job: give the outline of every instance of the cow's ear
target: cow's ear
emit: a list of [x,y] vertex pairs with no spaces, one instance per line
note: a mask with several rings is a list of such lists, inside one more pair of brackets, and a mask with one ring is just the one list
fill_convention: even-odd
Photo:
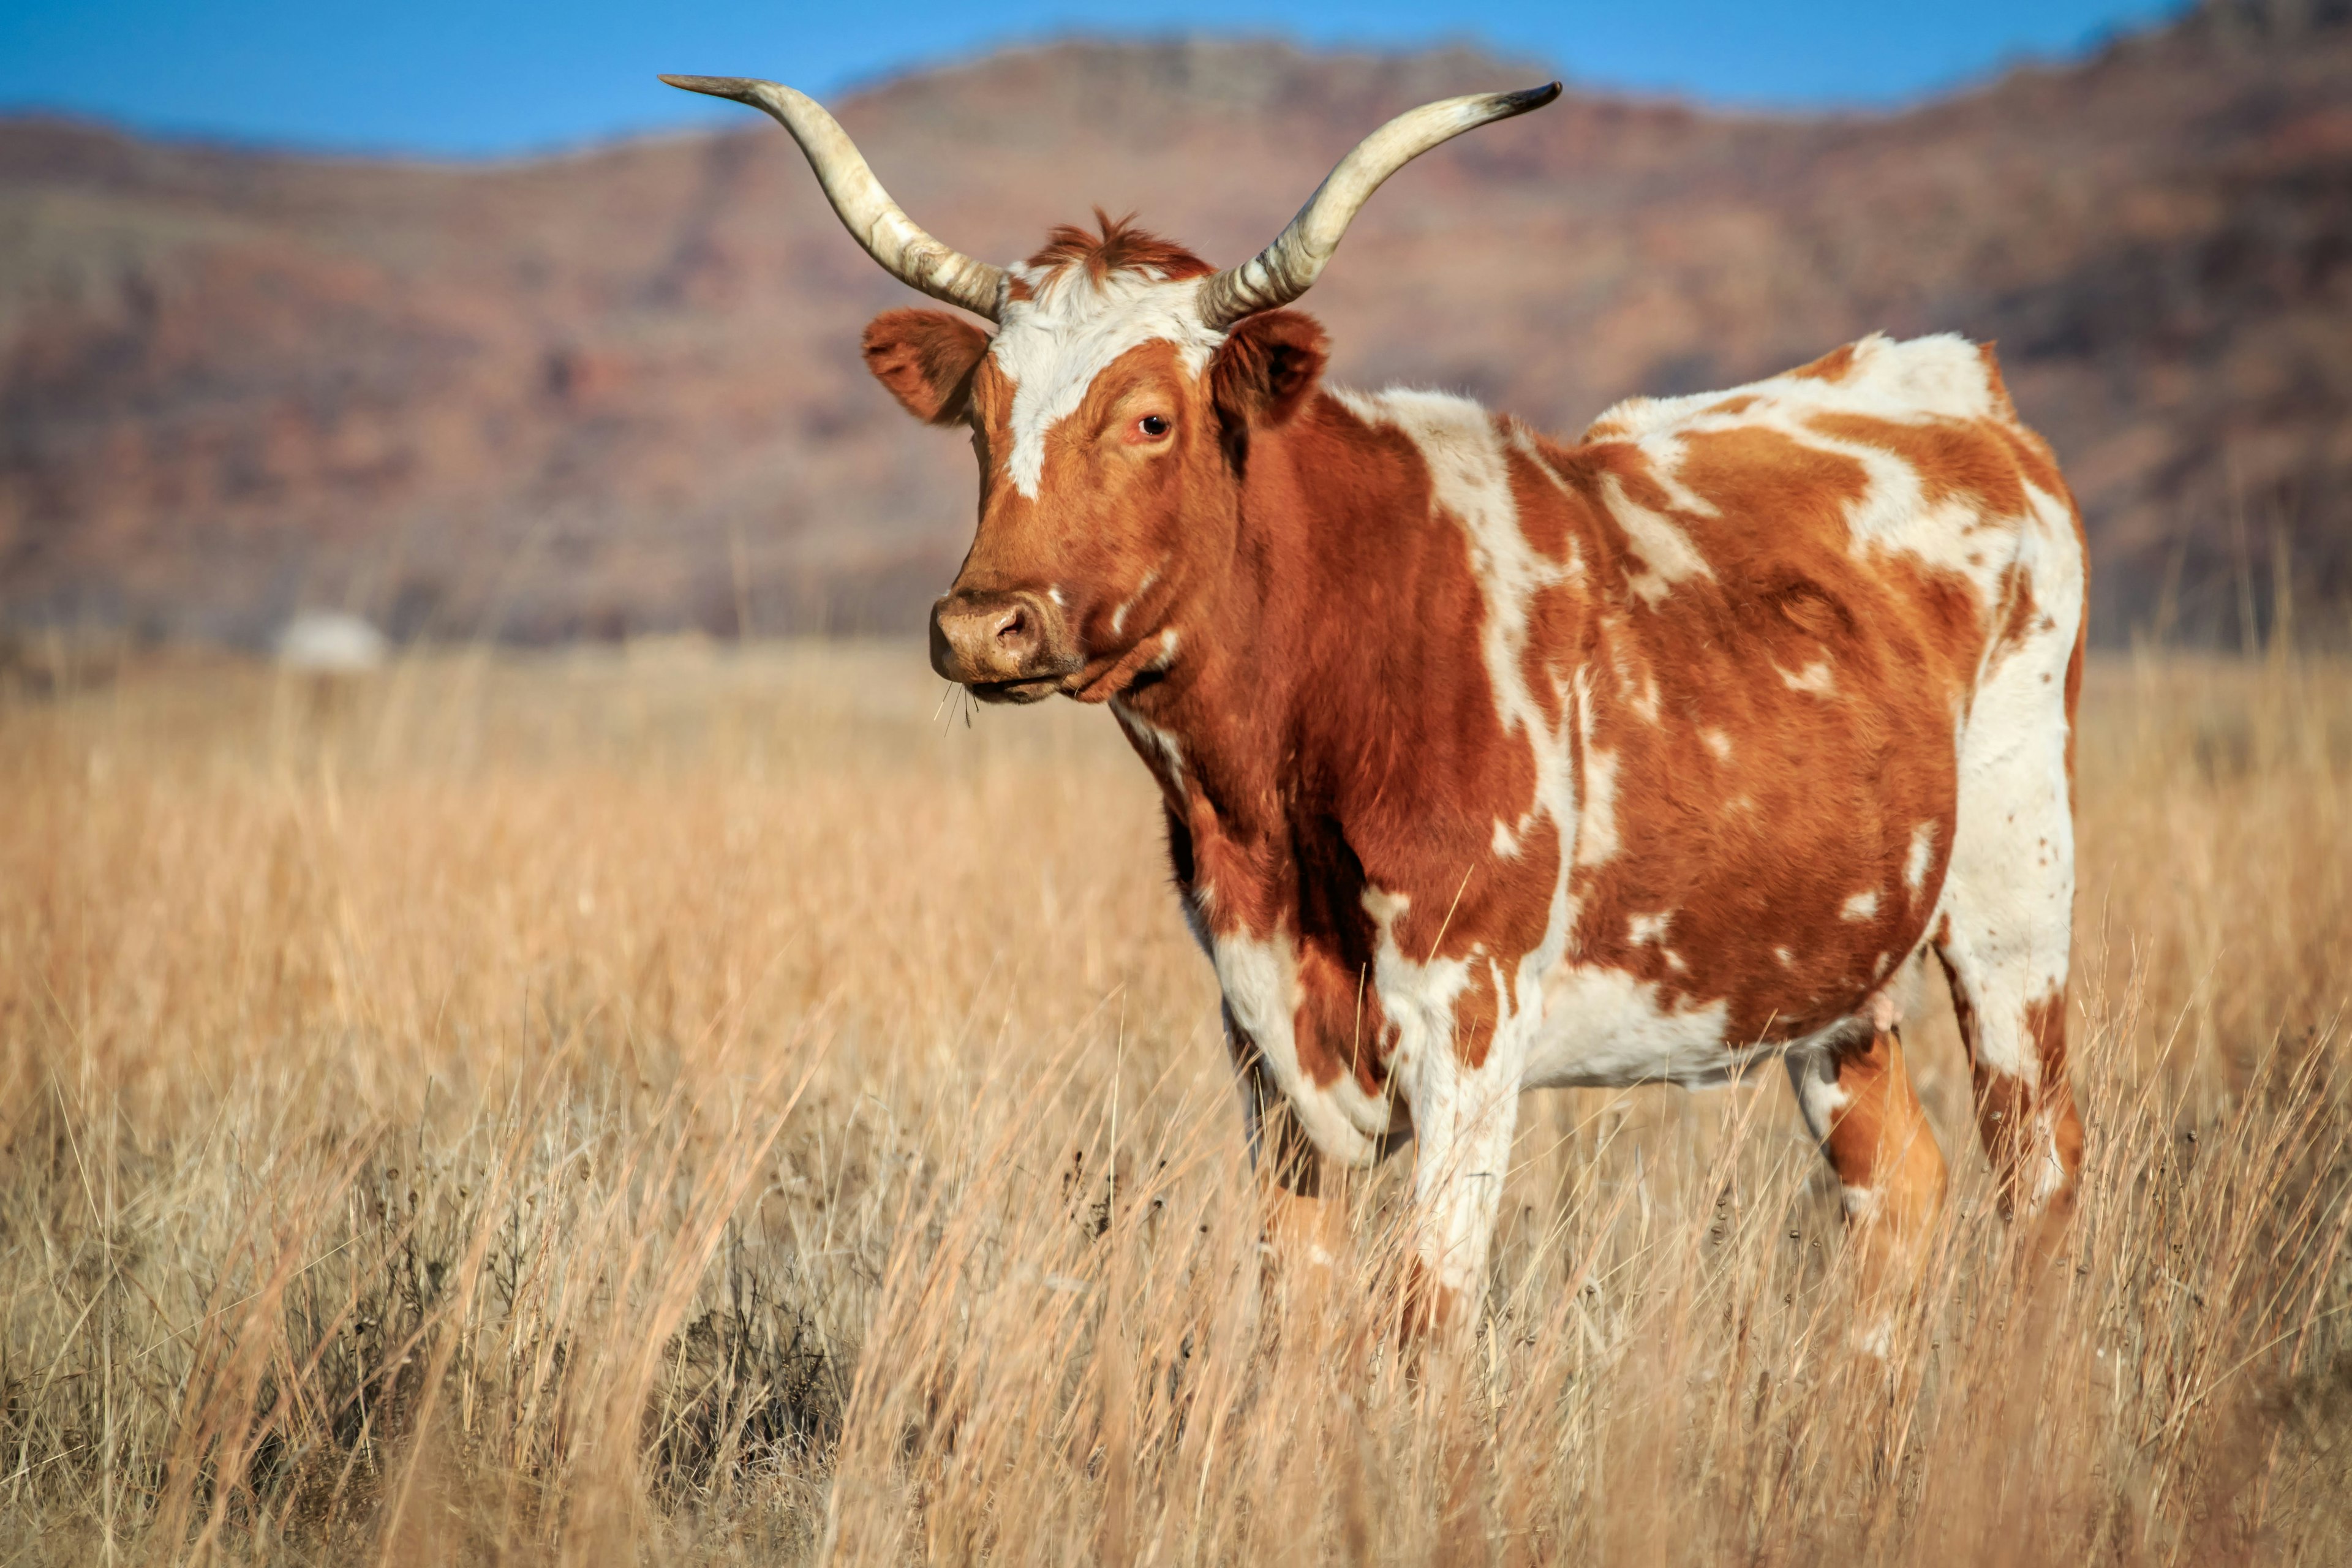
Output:
[[1249,317],[1236,325],[1212,359],[1209,374],[1213,402],[1229,426],[1276,426],[1286,422],[1313,393],[1328,361],[1328,337],[1319,322],[1304,313],[1278,309]]
[[953,424],[964,416],[972,377],[992,340],[981,330],[962,319],[941,311],[902,308],[883,313],[867,325],[863,339],[863,353],[869,370],[910,414],[930,424]]

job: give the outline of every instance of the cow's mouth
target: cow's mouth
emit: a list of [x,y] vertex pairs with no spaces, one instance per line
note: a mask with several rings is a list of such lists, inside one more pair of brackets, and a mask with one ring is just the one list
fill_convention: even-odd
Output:
[[1022,679],[978,682],[969,683],[969,689],[979,700],[989,703],[1019,705],[1036,702],[1061,690],[1066,683],[1066,678],[1060,675],[1050,675]]

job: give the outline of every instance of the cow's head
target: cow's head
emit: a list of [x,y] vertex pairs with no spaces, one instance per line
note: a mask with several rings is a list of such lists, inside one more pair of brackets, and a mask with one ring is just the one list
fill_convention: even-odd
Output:
[[1002,269],[950,250],[917,227],[888,197],[837,122],[810,99],[772,82],[666,76],[669,83],[761,107],[794,134],[844,223],[883,267],[912,286],[997,324],[992,335],[962,316],[928,310],[892,310],[868,325],[863,345],[869,368],[911,414],[934,424],[969,426],[982,473],[978,532],[953,586],[932,608],[933,667],[986,700],[1032,701],[1055,692],[1105,697],[1177,655],[1174,626],[1182,606],[1217,579],[1235,547],[1241,473],[1253,435],[1286,422],[1311,393],[1325,362],[1324,332],[1311,319],[1284,309],[1315,280],[1356,213],[1383,180],[1415,156],[1467,130],[1551,102],[1560,86],[1432,103],[1390,121],[1344,159],[1275,243],[1246,264],[1219,272],[1184,249],[1097,213],[1098,234],[1064,226],[1027,263]]
[[1064,227],[1029,263],[1010,270],[993,336],[947,312],[901,309],[877,318],[864,337],[868,367],[913,415],[931,422],[969,426],[981,472],[978,529],[953,587],[932,607],[932,665],[986,700],[1024,700],[1126,683],[1145,665],[1172,657],[1175,613],[1222,571],[1237,533],[1237,469],[1253,426],[1284,422],[1311,389],[1323,363],[1323,331],[1311,319],[1288,310],[1265,310],[1221,329],[1202,312],[1201,293],[1214,271],[1189,253],[1121,224],[1105,222],[1097,235]]

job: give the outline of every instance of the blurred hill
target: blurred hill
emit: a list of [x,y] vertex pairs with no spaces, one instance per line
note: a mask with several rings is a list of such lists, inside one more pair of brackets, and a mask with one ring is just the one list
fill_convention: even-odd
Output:
[[[139,140],[80,124],[0,121],[0,621],[121,625],[161,635],[257,638],[299,605],[358,608],[406,635],[601,636],[687,626],[763,633],[909,627],[950,575],[970,531],[972,477],[963,442],[910,423],[861,372],[856,334],[871,312],[909,300],[844,236],[787,135],[746,110],[740,131],[645,141],[530,162],[460,166],[330,160]],[[1984,87],[1896,116],[1745,117],[1588,94],[1441,150],[1382,191],[1308,302],[1335,332],[1338,380],[1456,386],[1564,433],[1622,395],[1725,385],[1793,364],[1871,329],[1997,338],[2020,405],[2058,447],[2093,529],[2100,636],[2167,618],[2186,635],[2235,638],[2242,601],[2266,606],[2275,552],[2286,550],[2302,612],[2352,603],[2352,10],[2345,0],[2229,0],[2064,68],[2021,68]],[[837,106],[883,179],[921,224],[977,255],[1011,259],[1099,202],[1231,262],[1268,240],[1339,155],[1387,114],[1429,98],[1542,79],[1544,69],[1454,51],[1402,58],[1308,54],[1272,42],[1053,45],[894,81]],[[647,60],[654,69],[790,74],[788,61]]]

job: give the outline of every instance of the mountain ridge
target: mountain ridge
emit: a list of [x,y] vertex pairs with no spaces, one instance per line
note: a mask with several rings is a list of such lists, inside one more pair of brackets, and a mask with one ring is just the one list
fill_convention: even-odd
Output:
[[[261,153],[40,122],[0,122],[0,617],[252,641],[304,603],[356,607],[407,635],[563,638],[698,626],[724,633],[896,629],[913,626],[968,542],[971,478],[961,445],[907,422],[858,364],[857,329],[907,295],[843,235],[788,137],[747,111],[742,129],[659,136],[489,166]],[[1307,304],[1333,330],[1337,380],[1444,384],[1567,435],[1623,395],[1695,391],[1768,374],[1874,329],[1997,339],[2019,405],[2056,444],[2093,530],[2096,628],[2109,641],[2151,622],[2223,639],[2277,540],[2307,606],[2352,603],[2352,39],[2338,1],[2249,0],[1900,112],[1801,117],[1583,93],[1430,154],[1382,189]],[[881,83],[835,108],[916,220],[975,255],[1011,258],[1097,202],[1229,262],[1270,239],[1339,155],[1390,112],[1454,92],[1519,84],[1525,69],[1456,48],[1418,55],[1318,54],[1265,41],[1061,41]]]

